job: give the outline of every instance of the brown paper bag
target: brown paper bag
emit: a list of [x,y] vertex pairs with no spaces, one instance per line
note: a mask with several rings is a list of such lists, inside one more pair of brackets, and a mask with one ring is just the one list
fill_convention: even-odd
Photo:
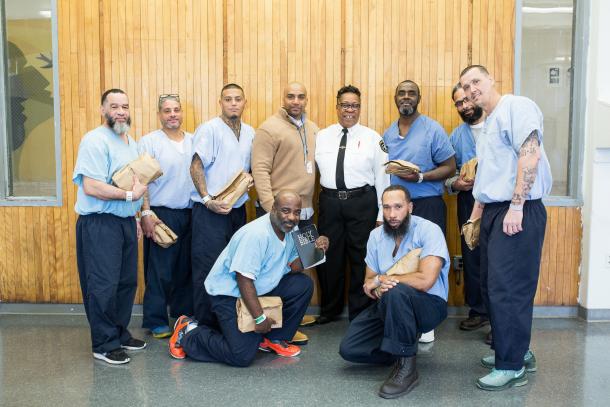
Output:
[[387,276],[394,275],[402,275],[412,273],[418,271],[419,265],[419,257],[422,251],[422,248],[418,248],[410,251],[395,263],[386,273]]
[[464,180],[469,182],[474,180],[475,178],[478,161],[476,157],[463,164],[460,170],[460,175]]
[[248,192],[248,187],[250,183],[249,178],[244,171],[240,171],[232,177],[232,179],[222,188],[221,192],[216,195],[214,199],[221,201],[227,201],[231,207],[237,202],[242,195]]
[[144,153],[138,158],[117,171],[115,173],[112,177],[113,183],[119,188],[130,192],[133,188],[133,175],[137,175],[140,183],[146,185],[160,177],[163,173],[157,160],[150,156],[148,153]]
[[478,246],[479,242],[480,226],[481,218],[476,219],[467,221],[462,227],[461,233],[464,237],[465,242],[470,250],[474,250]]
[[[272,328],[282,328],[282,301],[280,297],[272,296],[263,296],[258,298],[264,313],[267,317],[272,319],[276,322],[272,326]],[[237,321],[239,331],[245,333],[254,331],[255,325],[254,319],[250,314],[242,298],[238,298],[236,302]]]
[[167,248],[176,243],[178,237],[168,226],[162,223],[155,225],[154,229],[155,239],[157,244],[163,248]]
[[421,171],[417,165],[407,161],[403,160],[391,160],[384,164],[386,167],[385,173],[389,174],[398,175],[407,175],[415,173],[420,173]]

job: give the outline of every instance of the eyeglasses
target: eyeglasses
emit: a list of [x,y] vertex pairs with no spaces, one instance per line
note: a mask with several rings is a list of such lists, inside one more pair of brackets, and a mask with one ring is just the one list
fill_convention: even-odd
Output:
[[456,108],[461,108],[464,104],[469,102],[469,99],[466,97],[460,100],[455,101],[454,105],[455,105]]
[[354,104],[348,104],[342,103],[338,105],[343,111],[354,110],[359,110],[361,106],[361,105],[356,103]]
[[169,98],[175,99],[176,101],[180,102],[180,98],[178,94],[163,94],[159,96],[159,102],[161,102]]

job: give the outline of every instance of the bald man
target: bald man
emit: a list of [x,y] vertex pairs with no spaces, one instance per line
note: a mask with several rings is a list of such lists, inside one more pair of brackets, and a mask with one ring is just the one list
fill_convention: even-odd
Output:
[[[251,364],[258,350],[275,353],[285,357],[294,357],[300,353],[300,347],[286,343],[293,336],[308,306],[313,290],[312,280],[302,273],[303,268],[290,232],[296,227],[300,220],[302,202],[298,193],[291,191],[280,191],[274,200],[270,212],[241,228],[232,238],[215,263],[205,281],[205,287],[211,299],[211,308],[219,323],[219,328],[199,324],[186,316],[182,316],[177,320],[174,331],[169,343],[169,350],[172,357],[183,360],[186,356],[198,361],[223,363],[233,366],[245,367]],[[273,321],[264,314],[258,296],[279,296],[282,300],[282,327],[272,329]],[[244,333],[239,330],[237,324],[236,299],[241,297],[249,312],[255,319],[255,331]],[[321,235],[316,241],[316,247],[326,251],[328,247],[328,239]]]
[[[301,212],[299,226],[304,226],[312,223],[313,209],[312,201],[315,183],[315,142],[318,129],[317,125],[307,118],[305,110],[308,102],[307,91],[304,85],[294,82],[289,84],[284,88],[282,106],[277,113],[270,117],[257,128],[253,143],[251,165],[256,190],[258,195],[257,216],[261,216],[270,211],[273,203],[273,197],[281,190],[287,189],[296,191],[301,196],[303,208]],[[293,343],[305,344],[309,338],[298,331]],[[307,316],[303,325],[315,322],[314,318]]]

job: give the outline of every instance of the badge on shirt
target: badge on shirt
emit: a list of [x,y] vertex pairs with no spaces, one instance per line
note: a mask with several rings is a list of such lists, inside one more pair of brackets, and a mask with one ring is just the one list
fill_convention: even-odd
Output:
[[380,140],[379,143],[379,145],[381,149],[384,153],[388,153],[388,149],[386,145],[383,140]]
[[306,166],[306,171],[308,174],[312,174],[313,172],[313,165],[312,161],[308,160]]

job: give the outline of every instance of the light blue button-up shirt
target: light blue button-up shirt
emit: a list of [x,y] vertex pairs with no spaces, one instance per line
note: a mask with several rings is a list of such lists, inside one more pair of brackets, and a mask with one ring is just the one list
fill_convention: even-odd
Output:
[[291,233],[285,233],[284,241],[280,241],[273,229],[269,213],[241,227],[231,239],[216,261],[205,281],[206,291],[211,295],[223,295],[235,297],[240,297],[236,276],[236,271],[252,279],[258,295],[264,295],[271,291],[277,286],[284,275],[290,272],[288,264],[295,260],[298,255]]
[[457,169],[460,170],[463,164],[464,164],[476,156],[476,143],[469,124],[463,123],[452,131],[450,138],[450,142],[455,152]]
[[539,108],[532,100],[522,96],[504,95],[491,113],[486,119],[482,134],[477,143],[478,168],[473,191],[474,198],[483,203],[502,202],[511,201],[516,183],[517,169],[520,148],[525,140],[534,130],[538,132],[541,156],[537,168],[537,176],[529,194],[525,196],[525,200],[531,200],[543,198],[549,194],[552,187],[552,177],[549,163],[543,145],[543,115]]
[[[198,154],[203,164],[207,190],[210,195],[214,196],[221,192],[223,187],[240,171],[250,172],[252,143],[255,133],[252,127],[242,122],[239,141],[232,130],[219,116],[198,127],[194,134],[193,147],[193,154]],[[246,192],[232,207],[237,208],[241,206],[249,199]],[[195,190],[191,196],[192,201],[202,203],[202,197]]]
[[192,134],[184,132],[183,149],[182,153],[161,129],[152,132],[141,138],[138,143],[139,154],[146,152],[158,161],[164,174],[148,185],[149,200],[150,206],[161,206],[173,209],[181,209],[188,208],[191,203],[190,199],[195,190],[190,173],[192,142]]
[[108,184],[112,184],[112,175],[130,162],[138,158],[137,144],[129,135],[127,145],[121,137],[105,126],[100,126],[85,135],[80,144],[77,159],[72,178],[73,182],[78,186],[75,210],[79,215],[85,215],[99,213],[107,213],[122,217],[134,216],[140,209],[143,199],[131,202],[127,202],[123,200],[104,200],[85,194],[83,187],[83,175]]
[[[404,138],[400,137],[398,121],[394,122],[384,133],[383,138],[388,151],[389,160],[406,160],[419,166],[422,172],[426,172],[438,167],[439,164],[452,157],[455,153],[449,141],[446,133],[439,123],[424,115],[420,115],[412,124],[408,132]],[[443,181],[425,181],[421,183],[408,182],[399,177],[391,175],[391,184],[399,184],[408,189],[413,199],[435,196],[443,195]]]
[[437,225],[423,218],[412,215],[407,234],[403,239],[395,256],[391,256],[395,247],[395,242],[393,238],[384,232],[383,225],[376,228],[371,232],[367,245],[367,254],[365,260],[368,267],[377,274],[384,274],[401,258],[412,250],[422,248],[420,259],[430,256],[436,256],[443,259],[443,264],[437,280],[427,293],[438,296],[447,301],[448,291],[449,254],[444,235]]

